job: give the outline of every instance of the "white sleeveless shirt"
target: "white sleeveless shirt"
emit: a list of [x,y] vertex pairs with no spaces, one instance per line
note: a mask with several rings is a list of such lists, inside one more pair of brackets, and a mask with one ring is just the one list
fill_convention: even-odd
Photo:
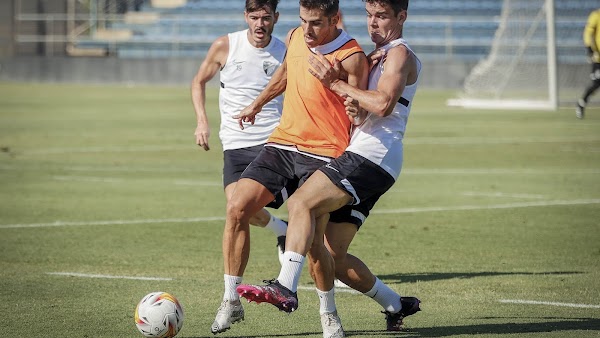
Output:
[[380,62],[370,70],[368,89],[375,90],[381,76],[385,70],[385,59],[389,50],[395,46],[403,45],[415,56],[417,63],[417,80],[412,84],[405,87],[400,100],[396,104],[391,114],[385,117],[380,117],[370,112],[362,124],[356,128],[351,138],[347,151],[355,153],[369,160],[378,165],[387,172],[396,180],[400,174],[403,158],[403,146],[402,142],[413,99],[417,89],[419,74],[421,70],[421,63],[404,39],[400,38],[382,47],[385,53]]
[[251,45],[247,37],[248,29],[228,34],[229,44],[229,53],[225,64],[220,72],[220,86],[219,101],[221,120],[219,136],[223,146],[223,150],[236,149],[254,146],[266,143],[269,136],[279,122],[281,116],[283,97],[279,96],[266,104],[256,118],[255,123],[251,128],[240,129],[238,120],[233,117],[250,104],[263,91],[277,68],[282,64],[286,51],[286,45],[273,35],[269,44],[263,48],[257,48]]

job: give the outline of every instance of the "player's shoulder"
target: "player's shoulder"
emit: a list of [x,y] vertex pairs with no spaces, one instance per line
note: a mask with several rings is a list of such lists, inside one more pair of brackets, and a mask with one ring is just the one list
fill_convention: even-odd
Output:
[[280,39],[274,35],[271,35],[272,40],[273,42],[273,46],[275,46],[277,48],[286,48],[286,46],[285,42]]
[[226,49],[229,47],[229,35],[227,34],[228,35],[223,35],[218,37],[214,40],[212,44],[212,48],[219,49],[219,50]]

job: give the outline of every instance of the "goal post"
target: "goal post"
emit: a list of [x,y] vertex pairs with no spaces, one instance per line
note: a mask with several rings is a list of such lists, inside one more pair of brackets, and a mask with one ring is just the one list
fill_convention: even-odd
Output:
[[529,109],[556,110],[558,106],[558,91],[556,45],[554,0],[504,0],[499,24],[494,37],[489,54],[475,65],[465,80],[463,89],[458,98],[448,100],[448,106],[460,106],[468,108],[511,109]]

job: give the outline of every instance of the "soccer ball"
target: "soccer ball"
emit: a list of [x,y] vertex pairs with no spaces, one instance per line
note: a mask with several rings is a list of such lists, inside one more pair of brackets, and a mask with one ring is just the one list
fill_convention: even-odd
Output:
[[164,292],[152,292],[141,299],[135,310],[135,323],[138,329],[145,337],[164,338],[173,338],[182,328],[184,316],[183,310],[178,300],[171,294]]

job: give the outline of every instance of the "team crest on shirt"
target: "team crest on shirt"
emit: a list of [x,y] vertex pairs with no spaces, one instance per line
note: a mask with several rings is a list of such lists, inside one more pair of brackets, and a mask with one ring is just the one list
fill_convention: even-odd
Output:
[[267,76],[271,76],[275,71],[278,65],[270,61],[264,61],[263,64],[263,70]]

